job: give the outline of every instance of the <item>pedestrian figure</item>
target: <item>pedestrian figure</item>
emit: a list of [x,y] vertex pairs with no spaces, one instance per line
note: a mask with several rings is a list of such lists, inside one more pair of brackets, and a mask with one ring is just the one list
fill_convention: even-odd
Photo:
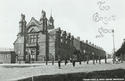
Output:
[[58,66],[60,70],[61,68],[61,59],[58,59]]
[[75,60],[73,60],[73,61],[72,64],[73,62],[73,67],[75,67]]
[[81,64],[81,59],[79,62],[80,66]]
[[48,61],[46,59],[46,65],[48,65]]
[[81,65],[81,57],[79,60],[79,64]]
[[93,55],[93,64],[95,64],[95,59]]
[[65,63],[65,65],[68,63],[66,58]]
[[93,58],[93,64],[95,64],[95,60]]
[[116,62],[116,57],[114,52],[113,57],[113,61],[112,59],[114,65]]
[[116,61],[116,58],[114,56],[112,62],[113,60],[113,65]]
[[105,63],[107,63],[107,57],[105,55]]
[[72,64],[72,58],[69,59]]
[[118,58],[116,58],[116,64],[120,63],[118,62]]
[[96,64],[98,61],[96,57],[96,59]]
[[101,64],[101,57],[99,57],[99,64]]
[[75,67],[75,63],[76,59],[77,59],[75,55],[73,55],[72,61],[73,67]]
[[89,64],[89,56],[87,54],[87,64]]

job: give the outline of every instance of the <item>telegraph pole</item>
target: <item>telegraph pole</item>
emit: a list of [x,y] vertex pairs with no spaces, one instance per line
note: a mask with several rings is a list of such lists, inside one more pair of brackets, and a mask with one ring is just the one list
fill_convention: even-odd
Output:
[[116,56],[115,53],[115,46],[114,35],[114,28],[112,31],[113,43],[113,64],[114,64]]

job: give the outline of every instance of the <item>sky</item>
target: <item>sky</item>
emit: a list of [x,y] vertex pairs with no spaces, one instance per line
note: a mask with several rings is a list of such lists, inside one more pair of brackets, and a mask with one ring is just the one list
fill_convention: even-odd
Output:
[[[79,36],[80,38],[80,40],[87,40],[92,43],[103,48],[106,52],[111,53],[113,48],[113,40],[112,33],[110,33],[104,34],[104,36],[99,38],[95,38],[97,37],[95,36],[99,34],[98,29],[99,28],[104,24],[100,22],[95,22],[93,19],[93,14],[97,12],[101,14],[101,16],[109,16],[113,15],[115,16],[115,20],[110,22],[109,24],[104,26],[105,28],[114,29],[114,34],[115,46],[116,50],[119,49],[123,42],[123,40],[125,37],[125,33],[124,29],[125,25],[125,0],[0,0],[0,48],[13,48],[13,44],[17,37],[17,35],[19,31],[19,22],[21,18],[21,13],[25,14],[27,23],[30,21],[31,17],[33,17],[38,20],[40,19],[42,10],[45,10],[48,18],[49,18],[52,13],[52,15],[55,21],[55,28],[61,27],[60,28],[69,32],[76,37]],[[110,6],[110,10],[106,11],[100,11],[99,9],[99,5],[96,3],[99,1],[106,1],[106,4],[103,6],[108,5]]]

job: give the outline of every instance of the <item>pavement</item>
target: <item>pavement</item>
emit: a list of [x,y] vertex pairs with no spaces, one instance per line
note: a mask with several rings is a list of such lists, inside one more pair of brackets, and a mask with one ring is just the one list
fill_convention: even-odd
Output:
[[91,62],[90,60],[89,64],[86,64],[86,62],[82,62],[81,66],[78,62],[77,62],[75,67],[72,66],[72,63],[68,63],[65,67],[65,64],[63,63],[61,63],[61,69],[59,69],[58,65],[56,62],[53,66],[52,63],[49,63],[47,66],[45,63],[37,64],[0,64],[0,81],[10,81],[17,80],[22,78],[33,77],[31,76],[47,75],[62,74],[72,73],[87,72],[98,71],[105,70],[120,69],[118,68],[123,69],[125,69],[125,62],[116,64],[112,64],[112,59],[108,59],[108,63],[106,64],[105,65],[104,60],[102,60],[100,65],[99,63],[93,64],[92,60]]

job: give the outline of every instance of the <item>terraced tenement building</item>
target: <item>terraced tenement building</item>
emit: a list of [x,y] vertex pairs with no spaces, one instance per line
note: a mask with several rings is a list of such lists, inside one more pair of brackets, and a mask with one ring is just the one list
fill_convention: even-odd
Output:
[[[17,56],[17,61],[28,62],[38,61],[42,62],[43,61],[58,60],[59,58],[63,60],[68,60],[74,58],[77,60],[80,58],[80,59],[84,59],[79,57],[84,57],[84,55],[83,50],[90,51],[90,50],[83,49],[83,46],[80,45],[82,45],[79,37],[77,38],[76,38],[72,35],[71,34],[64,31],[59,28],[55,28],[54,25],[54,20],[52,16],[51,15],[49,19],[47,19],[45,11],[42,11],[41,17],[39,21],[32,17],[29,23],[27,23],[25,19],[25,15],[23,14],[21,15],[21,19],[19,23],[19,32],[17,36],[17,38],[14,43],[14,50]],[[104,53],[104,50],[96,47],[97,46],[91,46],[90,44],[90,47],[93,47],[93,51],[95,49],[98,51],[103,51]],[[105,56],[105,52],[103,55]]]

